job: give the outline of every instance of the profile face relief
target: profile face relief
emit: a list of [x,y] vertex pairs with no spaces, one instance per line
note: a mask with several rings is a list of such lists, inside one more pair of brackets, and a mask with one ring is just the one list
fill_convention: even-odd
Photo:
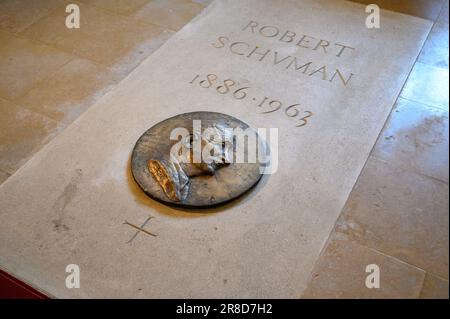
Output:
[[215,125],[204,130],[202,135],[200,132],[192,132],[188,135],[181,138],[178,148],[172,148],[170,154],[167,159],[151,159],[147,162],[148,168],[163,190],[168,198],[174,201],[181,201],[187,198],[189,191],[190,178],[202,175],[214,175],[216,171],[232,162],[233,158],[234,136],[232,131],[221,125]]

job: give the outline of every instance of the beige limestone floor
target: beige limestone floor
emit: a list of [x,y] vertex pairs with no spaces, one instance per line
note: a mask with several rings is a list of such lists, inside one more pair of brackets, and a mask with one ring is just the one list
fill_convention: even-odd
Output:
[[[449,79],[448,62],[449,42],[448,1],[422,0],[377,1],[355,0],[362,3],[377,3],[382,7],[414,15],[434,21],[434,26],[385,126],[359,178],[311,275],[308,286],[301,297],[305,298],[449,298],[449,199],[448,190],[449,170],[449,98],[448,83]],[[367,289],[365,285],[365,266],[374,263],[380,267],[380,289]]]
[[[308,287],[302,297],[361,298],[448,298],[448,254],[449,250],[448,189],[448,124],[448,0],[411,0],[405,1],[371,0],[382,7],[432,20],[434,27],[369,159],[311,275]],[[4,181],[50,140],[71,123],[97,99],[109,90],[208,4],[207,0],[78,0],[83,16],[88,16],[81,32],[65,29],[64,24],[66,0],[2,0],[0,4],[0,183]],[[367,289],[360,280],[348,277],[349,269],[355,269],[355,273],[370,262],[380,265],[382,289]]]

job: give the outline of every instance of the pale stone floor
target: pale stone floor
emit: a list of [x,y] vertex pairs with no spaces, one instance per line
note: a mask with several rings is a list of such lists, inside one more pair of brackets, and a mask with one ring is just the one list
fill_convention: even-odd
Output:
[[[448,298],[449,258],[449,201],[448,192],[449,170],[449,126],[448,59],[449,41],[448,0],[355,0],[362,3],[378,3],[381,7],[431,20],[434,26],[386,124],[312,272],[308,287],[302,297],[309,298],[378,298]],[[0,183],[4,181],[41,148],[74,121],[95,101],[120,81],[173,34],[202,10],[211,0],[79,0],[70,2],[79,4],[82,14],[82,33],[64,28],[66,0],[1,0],[0,5]],[[363,278],[354,277],[352,273],[361,273],[360,268],[374,263],[380,267],[382,288],[378,289],[366,289]]]

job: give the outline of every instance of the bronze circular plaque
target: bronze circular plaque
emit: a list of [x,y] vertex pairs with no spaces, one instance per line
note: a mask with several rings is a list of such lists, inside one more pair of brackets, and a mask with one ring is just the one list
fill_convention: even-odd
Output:
[[[139,138],[132,152],[131,167],[134,179],[144,192],[152,198],[165,204],[186,207],[206,207],[225,203],[240,196],[254,186],[261,178],[264,168],[259,159],[258,149],[265,151],[264,144],[256,132],[243,122],[229,115],[213,112],[193,112],[178,115],[160,122],[149,129]],[[256,154],[252,153],[254,149],[247,147],[256,140]],[[245,134],[245,147],[242,146],[242,138]],[[256,139],[249,138],[252,134]]]

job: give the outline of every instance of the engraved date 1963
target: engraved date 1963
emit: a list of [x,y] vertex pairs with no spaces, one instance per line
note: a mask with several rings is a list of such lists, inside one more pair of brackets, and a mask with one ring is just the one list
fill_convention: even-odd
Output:
[[205,76],[197,75],[188,83],[191,84],[198,84],[201,88],[208,89],[214,89],[219,94],[230,94],[234,99],[251,101],[255,103],[260,110],[260,112],[265,114],[277,112],[283,112],[285,116],[296,119],[296,127],[302,127],[308,124],[310,118],[314,115],[311,111],[302,109],[301,105],[298,103],[285,106],[281,101],[266,96],[262,97],[251,96],[251,87],[241,85],[236,81],[229,78],[222,80],[215,74],[210,73]]

